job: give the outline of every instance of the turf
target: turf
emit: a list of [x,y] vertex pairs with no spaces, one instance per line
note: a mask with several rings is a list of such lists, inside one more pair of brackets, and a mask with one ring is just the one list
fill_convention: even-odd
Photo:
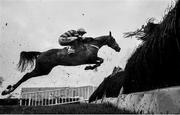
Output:
[[66,104],[68,105],[63,105],[45,106],[34,106],[30,107],[26,106],[1,106],[0,109],[0,114],[46,114],[44,113],[49,114],[119,114],[130,113],[129,111],[121,110],[109,104]]

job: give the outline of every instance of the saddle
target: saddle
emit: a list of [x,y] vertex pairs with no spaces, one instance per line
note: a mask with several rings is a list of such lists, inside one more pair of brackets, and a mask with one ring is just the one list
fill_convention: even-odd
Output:
[[73,42],[72,42],[68,45],[71,45],[66,47],[65,48],[68,54],[74,54],[80,52],[84,50],[85,51],[86,50],[86,46],[84,44],[88,43],[94,40],[94,38],[90,37],[85,37],[84,39],[80,39],[76,40]]
[[71,45],[64,48],[68,55],[69,54],[74,54],[79,52],[84,51],[86,50],[86,46],[82,43],[78,43],[78,44],[75,45],[77,46]]

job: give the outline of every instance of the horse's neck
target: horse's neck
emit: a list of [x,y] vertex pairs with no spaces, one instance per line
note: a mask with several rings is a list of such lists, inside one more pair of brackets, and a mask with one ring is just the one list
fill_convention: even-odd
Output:
[[91,44],[99,47],[100,48],[104,45],[106,45],[106,41],[108,36],[103,36],[99,37],[95,38],[96,39],[92,41],[88,44]]

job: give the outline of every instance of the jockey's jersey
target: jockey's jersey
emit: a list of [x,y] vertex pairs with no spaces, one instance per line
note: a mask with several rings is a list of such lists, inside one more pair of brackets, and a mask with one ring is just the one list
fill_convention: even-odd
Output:
[[70,30],[66,32],[59,37],[75,37],[79,36],[78,32],[75,30]]

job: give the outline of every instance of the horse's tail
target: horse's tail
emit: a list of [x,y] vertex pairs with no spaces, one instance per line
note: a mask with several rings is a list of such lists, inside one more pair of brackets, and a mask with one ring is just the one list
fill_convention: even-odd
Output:
[[29,52],[22,51],[20,55],[20,59],[18,64],[17,65],[17,69],[22,72],[24,72],[28,66],[29,63],[30,67],[30,68],[34,68],[33,67],[35,63],[35,61],[37,58],[41,53],[42,52],[37,52],[33,51]]

